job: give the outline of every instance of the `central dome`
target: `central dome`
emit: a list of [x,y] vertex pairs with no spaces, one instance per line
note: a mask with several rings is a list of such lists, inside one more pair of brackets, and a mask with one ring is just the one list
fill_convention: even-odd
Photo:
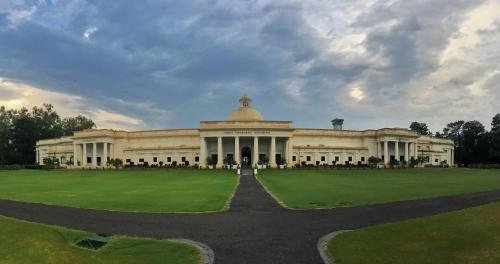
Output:
[[263,120],[263,118],[261,114],[256,110],[252,107],[251,108],[250,104],[252,100],[248,97],[245,95],[239,100],[240,104],[240,105],[237,109],[230,113],[228,120],[231,121],[258,121]]

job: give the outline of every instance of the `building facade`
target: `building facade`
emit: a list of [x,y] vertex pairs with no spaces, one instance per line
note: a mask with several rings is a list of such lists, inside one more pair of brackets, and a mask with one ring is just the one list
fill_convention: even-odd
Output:
[[386,165],[393,159],[401,161],[408,161],[413,157],[424,157],[427,164],[437,165],[444,164],[453,165],[454,155],[453,141],[417,135],[414,131],[401,128],[387,128],[358,131],[341,129],[343,120],[339,119],[332,120],[334,129],[293,128],[293,121],[277,121],[265,120],[260,113],[251,106],[251,99],[245,96],[240,99],[240,106],[230,114],[228,120],[218,121],[201,121],[198,129],[176,129],[141,131],[122,131],[107,129],[93,129],[77,132],[73,136],[37,141],[36,154],[37,163],[42,164],[45,157],[57,157],[63,165],[79,167],[106,167],[108,160],[118,158],[131,165],[196,165],[204,167],[211,163],[221,168],[225,163],[233,161],[239,164],[257,165],[258,161],[263,161],[273,167],[283,164],[290,166],[297,164],[312,164],[316,165],[333,164],[367,164],[370,156],[380,157]]

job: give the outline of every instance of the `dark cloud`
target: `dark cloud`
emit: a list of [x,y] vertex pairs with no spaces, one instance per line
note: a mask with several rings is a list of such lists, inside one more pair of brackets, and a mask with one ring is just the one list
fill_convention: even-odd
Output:
[[[367,7],[362,1],[324,3],[277,1],[149,1],[88,1],[30,2],[23,8],[28,11],[36,4],[36,12],[18,21],[9,21],[8,16],[23,10],[20,6],[0,9],[0,77],[15,79],[44,89],[76,95],[86,99],[96,107],[141,119],[150,127],[196,127],[200,119],[223,119],[235,106],[237,98],[244,93],[249,94],[267,119],[293,119],[297,126],[328,127],[331,117],[341,116],[351,120],[352,128],[366,128],[375,124],[405,126],[416,116],[431,116],[432,111],[441,107],[442,101],[433,101],[434,107],[426,107],[417,114],[407,106],[407,101],[426,100],[414,95],[421,94],[417,85],[423,85],[457,100],[466,100],[449,92],[454,89],[462,93],[467,85],[471,85],[481,79],[481,72],[492,68],[487,62],[481,67],[466,65],[449,67],[455,72],[455,67],[468,69],[455,76],[450,72],[450,79],[441,83],[426,80],[432,73],[446,70],[448,66],[440,64],[440,56],[469,12],[484,2],[467,0],[447,1],[397,1],[389,5],[384,0]],[[365,98],[358,103],[348,95],[353,86],[363,90]],[[358,34],[365,38],[355,45],[347,37]],[[490,28],[479,31],[481,35],[490,36],[498,32]],[[376,118],[399,109],[400,114],[394,117]],[[436,123],[445,123],[454,116],[449,113]],[[87,38],[83,35],[93,29]],[[334,17],[323,17],[331,13]]]

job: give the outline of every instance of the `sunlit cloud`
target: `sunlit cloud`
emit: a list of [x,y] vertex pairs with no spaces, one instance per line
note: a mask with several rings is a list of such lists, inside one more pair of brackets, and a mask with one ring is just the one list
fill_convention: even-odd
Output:
[[11,95],[6,99],[0,98],[0,106],[4,106],[8,109],[19,109],[23,107],[30,108],[34,106],[40,106],[44,103],[49,103],[53,105],[61,116],[69,116],[84,115],[90,118],[96,123],[98,128],[135,129],[144,128],[145,124],[142,120],[121,114],[112,112],[98,107],[89,102],[84,98],[77,96],[56,92],[46,90],[26,84],[21,82],[0,77],[0,92],[7,92]]

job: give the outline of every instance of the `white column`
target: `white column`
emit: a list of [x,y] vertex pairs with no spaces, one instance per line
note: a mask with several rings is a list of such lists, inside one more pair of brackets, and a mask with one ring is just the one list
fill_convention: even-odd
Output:
[[200,166],[203,167],[207,166],[206,162],[207,158],[207,146],[205,137],[201,137],[200,140]]
[[101,164],[104,166],[106,166],[107,162],[108,152],[108,143],[103,143],[103,156],[101,160]]
[[97,145],[94,141],[94,143],[92,143],[93,148],[92,153],[92,164],[93,166],[97,166]]
[[217,151],[218,155],[217,162],[217,168],[221,168],[223,165],[223,156],[222,141],[222,137],[218,137],[217,142]]
[[394,145],[395,147],[395,158],[398,162],[400,161],[399,148],[399,141],[395,141]]
[[83,150],[81,151],[83,152],[82,157],[83,155],[82,160],[82,164],[81,162],[82,166],[88,165],[87,164],[87,145],[88,144],[84,143],[82,145]]
[[378,158],[379,158],[381,159],[383,154],[382,151],[381,146],[381,142],[379,141],[377,141],[377,152]]
[[287,163],[291,165],[293,165],[293,160],[292,162],[293,156],[293,142],[291,137],[289,138],[288,139],[288,144],[287,148],[288,156]]
[[76,144],[74,144],[73,155],[73,165],[76,166],[77,166],[77,157],[78,157],[77,153],[78,153],[77,149],[78,145]]
[[290,151],[289,147],[290,143],[290,138],[287,138],[285,142],[285,157],[284,157],[286,161],[287,164],[290,163],[291,154]]
[[384,142],[384,164],[386,164],[386,166],[389,162],[389,158],[388,145],[388,141],[384,141],[383,144]]
[[417,159],[418,155],[417,151],[418,151],[417,143],[415,143],[417,142],[413,143],[414,147],[414,158]]
[[241,164],[240,145],[239,147],[239,137],[237,136],[235,137],[235,141],[234,146],[235,144],[234,157],[235,161],[237,164]]
[[258,136],[254,136],[253,153],[253,162],[251,162],[255,165],[257,165],[259,158],[259,149],[258,144],[259,146],[259,140]]
[[276,137],[273,136],[274,137],[271,137],[270,155],[270,165],[272,168],[276,167]]
[[407,163],[409,160],[409,143],[407,142],[405,142],[405,150],[404,159]]

